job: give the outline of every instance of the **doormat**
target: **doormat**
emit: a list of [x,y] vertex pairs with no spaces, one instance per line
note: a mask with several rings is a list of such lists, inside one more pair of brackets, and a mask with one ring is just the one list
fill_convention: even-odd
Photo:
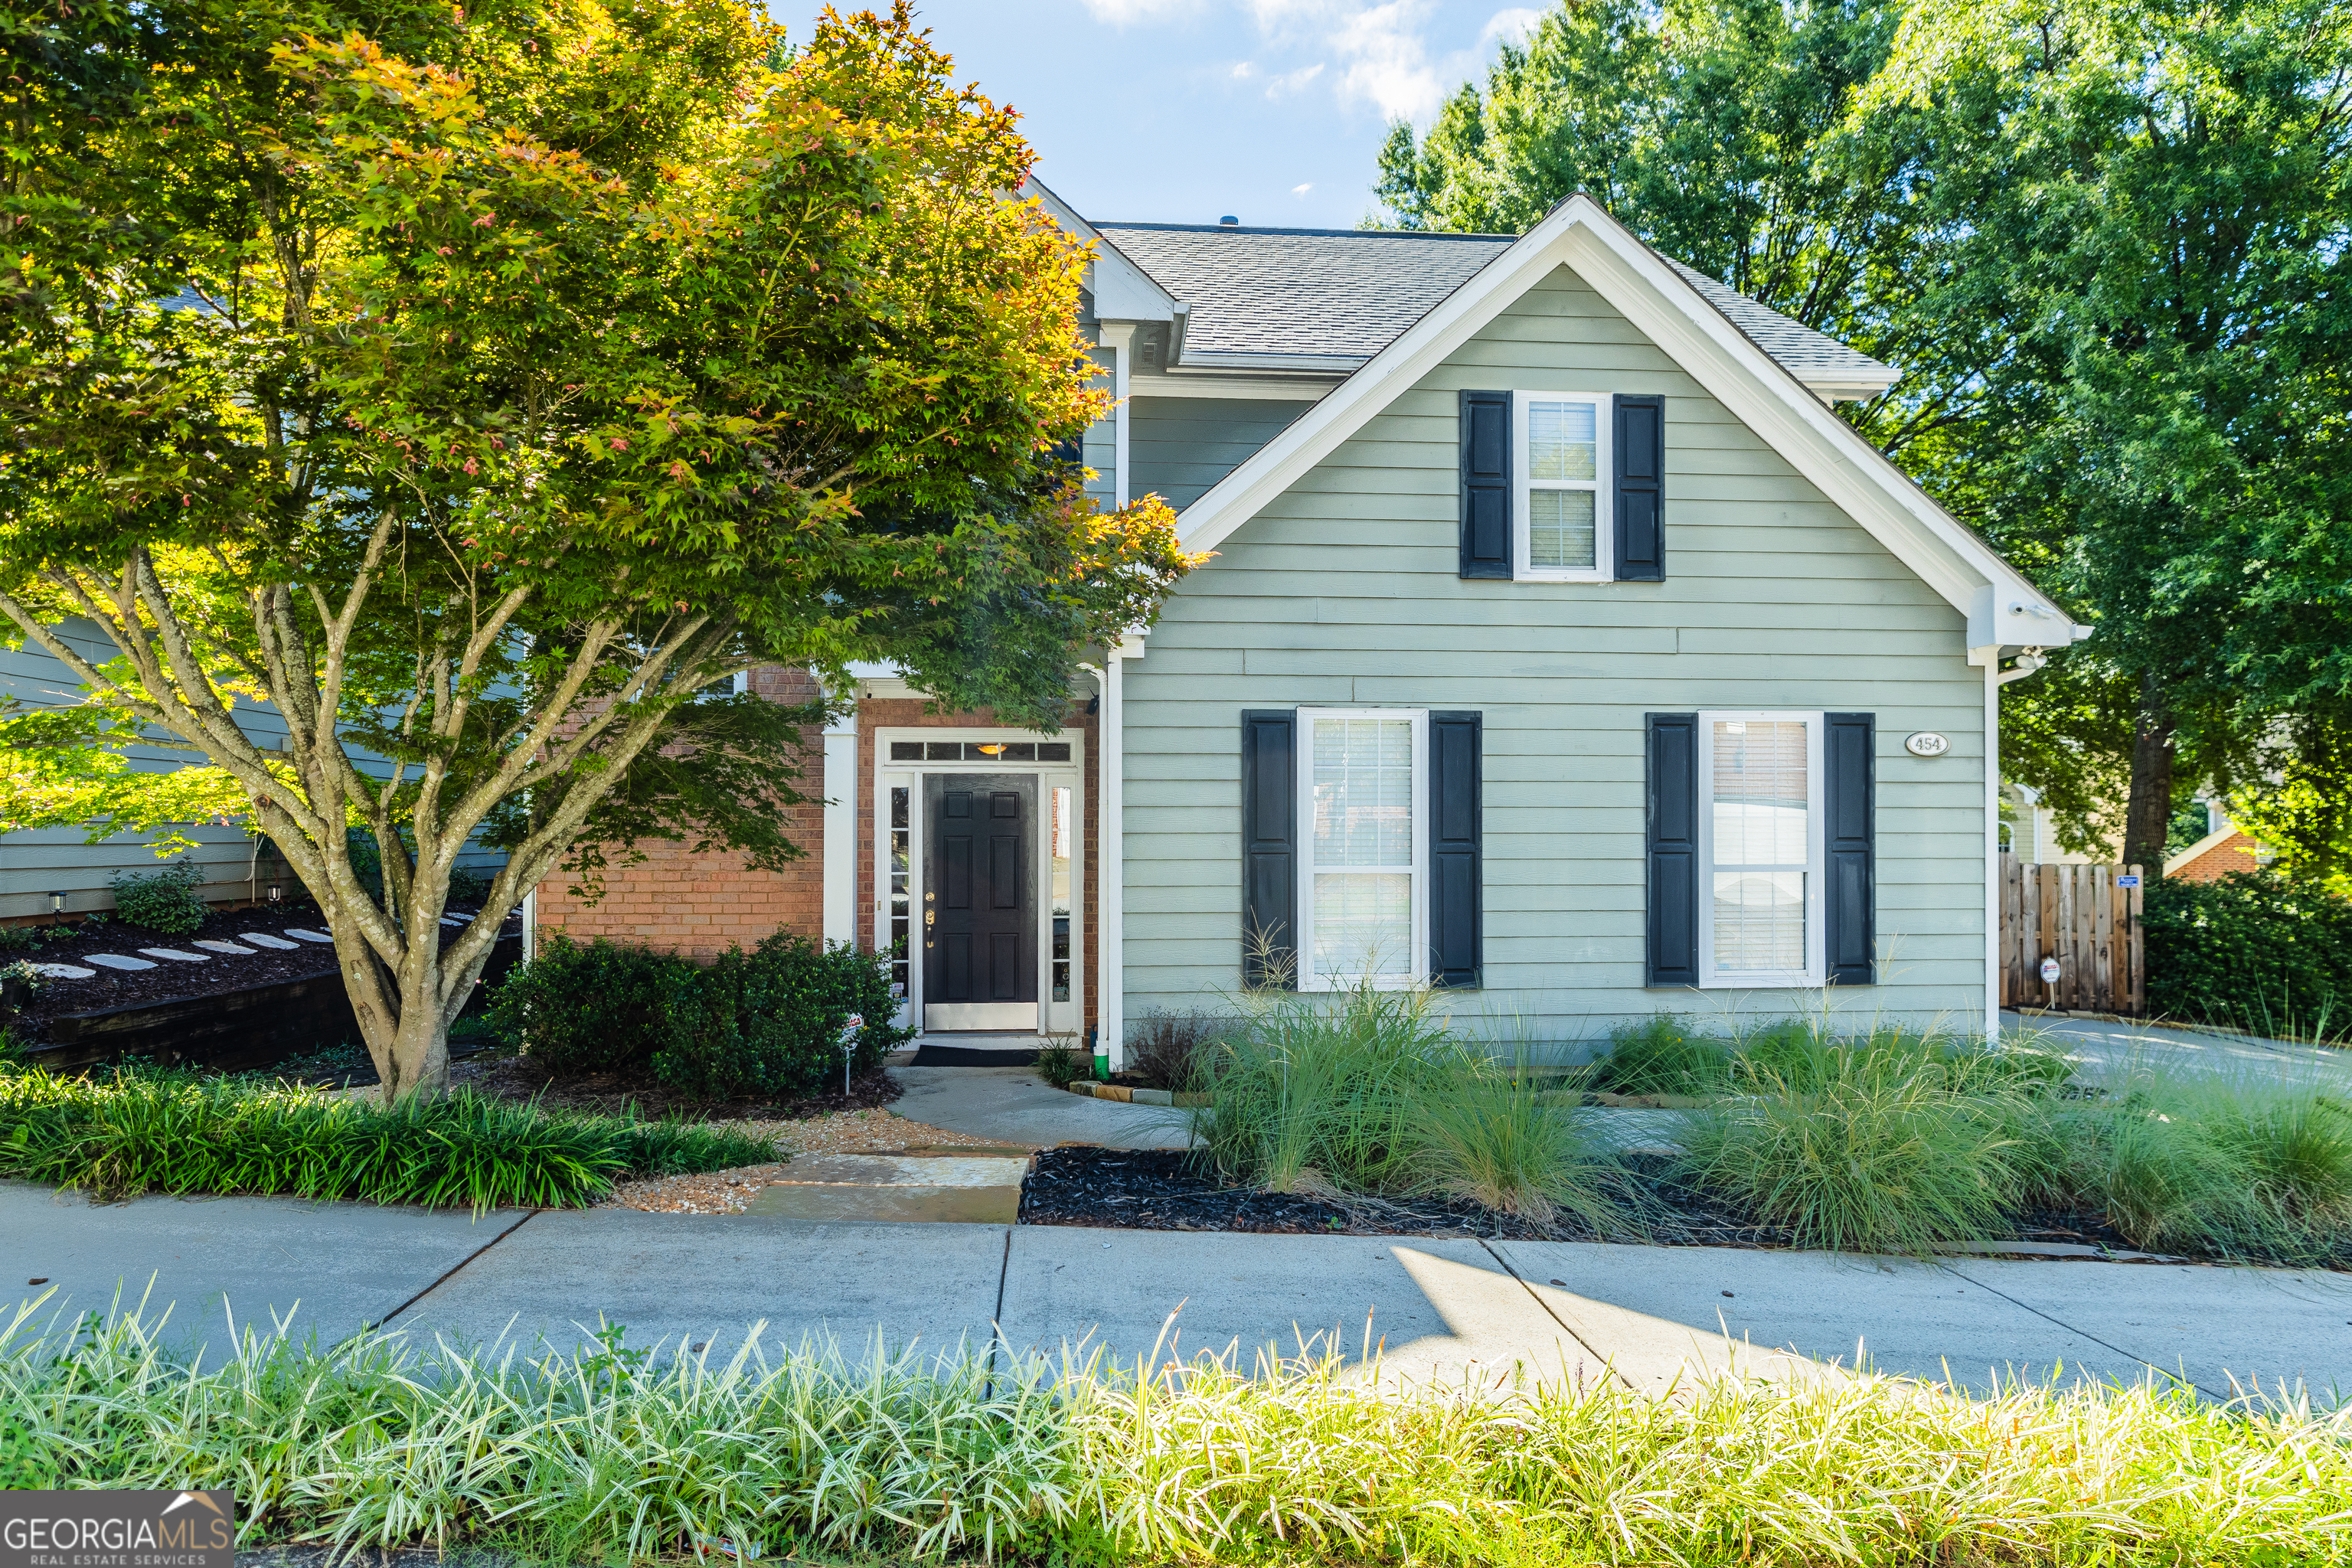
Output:
[[911,1066],[920,1067],[1019,1067],[1034,1065],[1039,1053],[1034,1049],[995,1049],[925,1045],[919,1046]]

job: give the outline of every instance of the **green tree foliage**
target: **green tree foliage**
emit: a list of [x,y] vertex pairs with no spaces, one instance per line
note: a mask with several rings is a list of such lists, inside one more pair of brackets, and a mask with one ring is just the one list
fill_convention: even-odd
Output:
[[[1784,311],[1906,369],[1895,390],[1846,416],[2099,633],[2006,695],[2004,762],[2057,811],[2067,841],[2158,866],[2167,821],[2185,786],[2237,787],[2243,815],[2332,772],[2351,731],[2352,435],[2352,13],[2326,0],[2235,0],[2194,7],[2155,0],[1967,0],[1952,5],[1782,5],[1780,0],[1597,0],[1549,12],[1523,47],[1447,102],[1425,137],[1397,126],[1381,155],[1380,195],[1409,226],[1518,229],[1579,187],[1592,192],[1648,241]],[[2347,838],[2309,800],[2265,818],[2326,858]]]
[[[97,759],[104,734],[174,738],[284,854],[323,912],[388,1098],[443,1084],[447,1026],[468,994],[507,908],[564,859],[592,885],[607,847],[665,836],[782,863],[803,711],[708,689],[755,664],[894,659],[944,700],[1056,723],[1081,646],[1145,621],[1185,564],[1164,506],[1095,513],[1050,449],[1101,416],[1073,323],[1084,255],[1013,192],[1031,163],[1009,112],[957,86],[907,14],[824,19],[799,50],[737,0],[186,0],[92,4],[4,9],[6,184],[0,212],[0,611],[88,687],[82,734],[27,774],[74,810],[138,793]],[[436,929],[460,852],[482,837],[511,851],[479,917],[443,952]],[[348,825],[374,838],[384,875],[373,897],[352,862]],[[111,658],[89,660],[55,628],[79,615],[112,642]]]

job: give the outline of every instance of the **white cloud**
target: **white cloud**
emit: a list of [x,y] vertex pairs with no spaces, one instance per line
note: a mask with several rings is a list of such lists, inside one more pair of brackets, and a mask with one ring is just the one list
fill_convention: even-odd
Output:
[[[1470,47],[1445,51],[1435,41],[1440,6],[1433,0],[1389,0],[1370,5],[1359,0],[1244,0],[1245,7],[1261,36],[1271,46],[1328,55],[1334,63],[1330,89],[1340,106],[1366,105],[1386,118],[1427,119],[1454,88],[1480,72],[1497,40],[1522,41],[1537,22],[1539,12],[1525,6],[1506,7],[1492,14]],[[1269,79],[1295,90],[1315,78],[1294,71]],[[1130,4],[1160,3],[1157,0],[1123,0]]]
[[1249,80],[1256,74],[1254,63],[1246,60],[1236,63],[1232,67],[1230,74],[1233,79],[1240,81]]
[[1312,192],[1314,188],[1312,182],[1297,185],[1292,188],[1291,194],[1296,197],[1303,198]]
[[1085,5],[1097,20],[1122,27],[1131,25],[1192,14],[1201,9],[1202,0],[1084,0]]
[[1306,87],[1322,75],[1326,66],[1318,62],[1276,77],[1269,81],[1265,96],[1271,100],[1297,92]]

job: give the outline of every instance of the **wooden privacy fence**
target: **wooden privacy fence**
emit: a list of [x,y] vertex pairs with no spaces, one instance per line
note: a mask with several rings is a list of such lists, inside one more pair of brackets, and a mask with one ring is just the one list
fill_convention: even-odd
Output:
[[[2000,945],[2002,1005],[2141,1016],[2145,1012],[2147,982],[2141,919],[2140,866],[2022,863],[2005,854],[2001,858]],[[2053,985],[2042,978],[2043,958],[2056,958],[2061,973]]]

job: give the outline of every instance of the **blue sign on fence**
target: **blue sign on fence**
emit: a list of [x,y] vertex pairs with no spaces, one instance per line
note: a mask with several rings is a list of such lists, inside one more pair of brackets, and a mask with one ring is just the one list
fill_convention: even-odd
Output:
[[2126,874],[2117,876],[2115,885],[2120,889],[2135,889],[2141,886],[2141,879],[2139,875]]

